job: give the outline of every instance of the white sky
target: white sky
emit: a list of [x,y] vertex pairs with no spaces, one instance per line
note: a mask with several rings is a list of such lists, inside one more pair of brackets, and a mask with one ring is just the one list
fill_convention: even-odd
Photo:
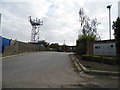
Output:
[[[112,16],[112,22],[115,21],[118,16],[118,1],[120,0],[99,0],[101,1],[95,0],[25,0],[2,0],[2,3],[0,4],[2,16],[1,22],[2,26],[2,36],[12,39],[16,39],[20,41],[27,42],[29,42],[30,41],[31,33],[32,26],[30,24],[28,20],[28,16],[32,16],[32,18],[41,18],[39,19],[43,20],[43,26],[40,27],[40,40],[45,40],[50,43],[56,43],[63,44],[65,39],[65,43],[68,45],[74,45],[76,44],[76,40],[78,36],[78,32],[80,28],[79,15],[79,10],[81,7],[84,8],[85,11],[87,16],[91,18],[91,19],[96,17],[101,24],[98,26],[98,30],[97,30],[101,37],[101,39],[109,39],[109,33],[108,14],[109,16],[108,10],[106,7],[107,5],[111,5],[112,4],[111,12]],[[114,32],[114,30],[112,30],[112,38],[114,38],[113,34]]]

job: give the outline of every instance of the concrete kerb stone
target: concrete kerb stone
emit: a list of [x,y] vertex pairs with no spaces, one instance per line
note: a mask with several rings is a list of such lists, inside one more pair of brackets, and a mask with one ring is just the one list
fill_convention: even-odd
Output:
[[82,65],[76,57],[72,54],[70,56],[75,63],[76,61],[78,65],[76,65],[76,66],[81,68],[84,73],[93,74],[97,74],[108,75],[112,75],[119,76],[120,74],[119,72],[115,72],[107,71],[93,70],[89,70]]
[[11,57],[18,56],[30,53],[28,52],[24,53],[19,53],[11,55],[3,56],[2,57],[2,58],[6,58]]
[[23,55],[31,53],[38,53],[36,52],[25,52],[23,53],[19,53],[11,55],[5,56],[0,57],[3,58],[1,59],[5,58],[17,56]]
[[1,59],[6,58],[17,56],[23,55],[27,54],[34,53],[47,52],[45,51],[31,51],[33,52],[28,52],[18,53],[9,55],[5,56],[7,55],[3,56],[2,57],[2,53],[0,57]]
[[71,60],[72,60],[73,64],[80,73],[82,70],[78,65],[76,61],[74,59],[71,54],[69,55]]

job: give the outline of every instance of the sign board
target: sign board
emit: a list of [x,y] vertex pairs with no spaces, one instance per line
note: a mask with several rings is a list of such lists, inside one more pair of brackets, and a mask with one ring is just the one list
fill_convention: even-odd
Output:
[[103,55],[112,56],[116,56],[116,44],[114,43],[100,43],[96,44],[93,44],[93,55]]

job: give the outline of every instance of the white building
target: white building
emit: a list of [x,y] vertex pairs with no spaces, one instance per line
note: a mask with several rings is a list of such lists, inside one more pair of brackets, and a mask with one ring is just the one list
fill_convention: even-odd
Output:
[[118,3],[118,17],[120,17],[120,0]]

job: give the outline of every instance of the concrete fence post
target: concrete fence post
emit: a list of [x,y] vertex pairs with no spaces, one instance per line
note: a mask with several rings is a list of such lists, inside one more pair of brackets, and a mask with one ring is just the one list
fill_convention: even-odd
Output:
[[87,39],[87,50],[86,54],[89,55],[93,55],[93,41],[94,43],[93,39]]

